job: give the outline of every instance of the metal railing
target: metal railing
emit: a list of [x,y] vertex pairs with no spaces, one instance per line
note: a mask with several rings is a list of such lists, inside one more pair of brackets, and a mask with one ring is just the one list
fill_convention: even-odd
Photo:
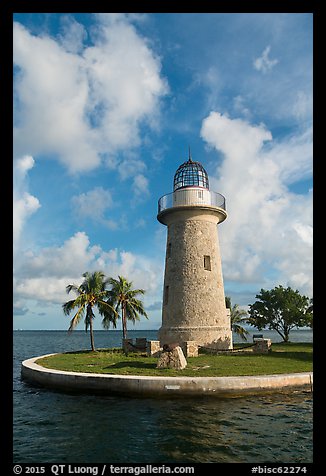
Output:
[[170,208],[182,206],[197,205],[206,205],[218,207],[226,210],[225,205],[225,197],[222,195],[216,192],[203,189],[181,189],[165,195],[160,198],[158,202],[158,213]]

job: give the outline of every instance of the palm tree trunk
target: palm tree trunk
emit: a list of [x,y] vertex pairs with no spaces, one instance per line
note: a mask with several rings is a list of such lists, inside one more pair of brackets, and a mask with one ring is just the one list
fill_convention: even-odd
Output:
[[126,316],[126,304],[127,303],[123,302],[122,307],[122,316],[123,334],[123,339],[126,339],[127,337],[127,333]]
[[93,323],[92,312],[91,310],[90,320],[89,325],[90,323],[90,333],[91,347],[92,351],[95,351],[94,339],[93,330]]

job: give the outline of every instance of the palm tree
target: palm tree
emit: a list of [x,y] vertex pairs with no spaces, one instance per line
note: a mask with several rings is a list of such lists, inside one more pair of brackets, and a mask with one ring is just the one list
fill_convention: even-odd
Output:
[[93,329],[93,320],[95,316],[93,310],[96,306],[101,315],[106,315],[108,320],[112,322],[115,328],[115,323],[117,316],[115,309],[106,300],[108,297],[108,289],[107,291],[108,280],[102,271],[96,271],[92,273],[86,272],[82,275],[85,279],[79,287],[72,283],[65,287],[68,294],[73,291],[77,294],[77,298],[74,299],[67,302],[62,305],[63,309],[65,315],[69,315],[73,309],[78,309],[77,310],[70,323],[69,332],[72,332],[86,312],[85,319],[85,330],[90,329],[91,349],[95,352]]
[[[142,289],[132,289],[132,282],[129,282],[123,277],[119,275],[117,280],[109,277],[108,282],[111,286],[111,290],[108,292],[109,296],[108,302],[116,313],[120,309],[122,322],[123,339],[127,339],[127,320],[131,320],[134,324],[135,321],[140,319],[140,315],[148,318],[147,314],[144,309],[143,303],[135,297],[140,294],[142,295],[146,292]],[[105,314],[102,323],[104,328],[109,328],[110,324],[112,321],[110,313],[109,314]]]
[[247,336],[249,333],[241,324],[246,322],[247,311],[240,309],[238,303],[233,306],[232,306],[230,297],[226,296],[225,299],[226,307],[230,309],[231,325],[231,329],[242,339],[246,341],[247,341]]

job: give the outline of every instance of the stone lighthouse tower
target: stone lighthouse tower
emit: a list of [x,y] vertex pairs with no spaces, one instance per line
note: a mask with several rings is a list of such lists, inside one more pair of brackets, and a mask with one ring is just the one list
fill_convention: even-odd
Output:
[[208,176],[202,165],[198,162],[192,161],[189,152],[189,160],[180,165],[174,176],[174,192],[160,197],[157,218],[159,222],[168,226],[163,296],[162,325],[159,331],[159,337],[161,345],[178,342],[195,341],[200,345],[221,349],[232,348],[232,336],[229,313],[226,308],[218,237],[217,226],[227,218],[225,207],[225,198],[220,194],[210,190]]

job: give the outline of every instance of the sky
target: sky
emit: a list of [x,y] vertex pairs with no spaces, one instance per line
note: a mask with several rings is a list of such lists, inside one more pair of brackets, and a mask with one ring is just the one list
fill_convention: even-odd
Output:
[[[80,284],[86,271],[101,270],[109,277],[125,276],[136,287],[146,290],[143,300],[149,319],[142,319],[133,329],[156,329],[160,328],[166,239],[166,227],[157,221],[157,202],[160,197],[173,191],[173,176],[179,165],[187,160],[189,146],[193,160],[201,163],[209,175],[210,189],[225,196],[228,219],[218,226],[225,294],[246,310],[261,289],[270,289],[278,285],[289,286],[312,298],[312,250],[313,234],[312,211],[312,65],[313,15],[309,13],[40,13],[16,13],[13,25],[14,98],[13,225],[14,279],[14,329],[68,329],[70,318],[63,314],[62,304],[74,296],[65,294],[67,284]],[[97,314],[93,328],[102,330],[101,319]]]

